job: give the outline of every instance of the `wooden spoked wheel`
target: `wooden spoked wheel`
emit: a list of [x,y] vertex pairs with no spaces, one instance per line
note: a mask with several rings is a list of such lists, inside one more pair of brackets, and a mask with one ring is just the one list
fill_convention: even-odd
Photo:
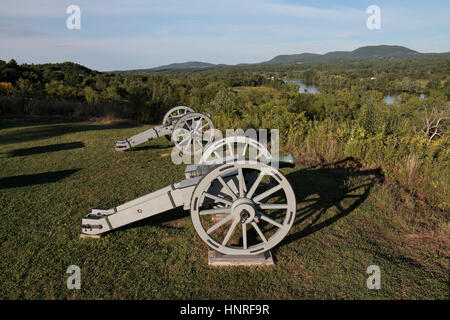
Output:
[[185,106],[176,106],[168,111],[164,116],[162,124],[164,125],[168,125],[177,121],[186,114],[188,113],[195,112],[192,108]]
[[201,113],[193,112],[194,113],[189,113],[180,118],[175,124],[171,139],[177,149],[183,154],[198,154],[207,149],[214,140],[214,125],[209,117]]
[[[237,161],[218,166],[203,177],[195,188],[191,200],[191,218],[196,231],[204,242],[213,249],[226,255],[251,255],[267,251],[279,243],[288,233],[294,222],[296,210],[296,201],[294,192],[289,182],[281,172],[271,166],[255,161]],[[269,185],[263,181],[271,178],[275,183]],[[216,215],[220,216],[219,221],[211,218]]]
[[246,136],[240,135],[229,136],[220,140],[218,140],[211,144],[204,152],[199,162],[201,164],[221,164],[229,162],[233,162],[239,160],[253,160],[266,163],[270,162],[272,156],[265,146],[256,140]]

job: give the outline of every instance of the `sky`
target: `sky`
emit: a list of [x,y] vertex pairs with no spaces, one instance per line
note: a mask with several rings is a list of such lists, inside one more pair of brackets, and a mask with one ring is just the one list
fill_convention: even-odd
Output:
[[[0,0],[0,59],[7,61],[14,58],[18,63],[42,63],[72,61],[100,71],[121,70],[147,68],[178,62],[195,61],[230,64],[263,62],[279,54],[312,53],[323,53],[342,50],[350,51],[362,46],[383,44],[404,46],[422,52],[450,52],[450,0],[408,1],[348,0],[344,1],[306,0],[130,0]],[[67,29],[66,22],[70,15],[65,12],[70,5],[78,5],[81,11],[81,29]],[[366,21],[370,15],[365,12],[371,4],[380,7],[381,29],[367,29]]]

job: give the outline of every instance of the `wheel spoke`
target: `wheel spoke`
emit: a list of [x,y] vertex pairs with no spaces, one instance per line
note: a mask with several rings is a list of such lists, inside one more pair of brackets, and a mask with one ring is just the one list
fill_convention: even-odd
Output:
[[258,226],[253,220],[251,223],[252,225],[255,229],[260,237],[263,241],[263,242],[267,242],[267,240],[261,230]]
[[248,147],[249,145],[247,142],[244,147],[242,155],[243,157],[243,159],[245,159],[245,155]]
[[237,199],[237,197],[236,195],[226,182],[225,182],[221,176],[218,176],[218,179],[219,181],[222,185],[229,193],[229,194],[233,200],[233,201]]
[[205,141],[209,142],[213,137],[213,135],[211,135],[211,129],[208,129],[204,131],[201,131],[202,135],[200,136],[202,136],[202,140]]
[[177,128],[179,129],[175,129],[174,134],[175,137],[184,136],[182,137],[189,135],[189,131],[183,128]]
[[183,149],[183,151],[187,151],[188,149],[189,147],[190,149],[192,139],[190,136],[186,145]]
[[230,214],[215,224],[206,231],[208,235],[209,234],[211,233],[229,221],[232,217],[232,215]]
[[239,221],[238,220],[234,220],[227,233],[222,243],[223,246],[225,246],[229,240],[233,233],[235,228]]
[[250,189],[247,194],[247,198],[249,198],[251,199],[253,195],[261,181],[264,176],[264,174],[265,173],[261,172],[260,173]]
[[201,140],[197,137],[196,137],[193,139],[194,149],[196,149],[195,146],[195,144],[199,145],[200,149],[203,148],[203,145]]
[[247,249],[247,232],[246,223],[243,223],[242,225],[242,229],[243,245],[243,249]]
[[194,128],[195,131],[198,131],[202,124],[202,119],[200,119],[196,121],[194,120],[195,123]]
[[220,208],[208,209],[199,211],[199,215],[206,215],[223,214],[227,214],[231,213],[231,209],[228,207],[222,207],[224,208]]
[[[268,158],[270,155],[266,147],[258,142],[253,143],[252,139],[248,137],[239,135],[237,136],[230,136],[219,141],[222,142],[213,144],[218,147],[216,151],[220,149],[221,153],[222,151],[226,154],[219,159],[227,162],[230,160],[243,159],[256,160],[260,161],[264,158]],[[206,152],[203,156],[201,161],[207,161],[214,152],[213,148]]]
[[286,204],[260,204],[259,207],[260,209],[265,210],[270,210],[287,209],[288,207],[288,205]]
[[214,153],[218,159],[222,159],[221,155],[216,151],[214,151]]
[[187,121],[186,119],[185,125],[187,126],[188,130],[188,131],[192,131],[193,129],[191,125],[190,123],[189,125],[189,121],[193,122],[193,119],[188,119]]
[[268,197],[279,190],[282,189],[282,185],[280,184],[262,193],[255,197],[254,197],[253,201],[258,202]]
[[228,142],[228,143],[227,145],[230,150],[230,157],[234,157],[234,149],[233,144],[232,142]]
[[190,136],[189,136],[187,137],[186,137],[177,145],[182,146],[185,144],[186,141],[186,144],[189,144],[190,140]]
[[273,219],[261,212],[257,211],[257,212],[261,219],[270,223],[278,227],[278,228],[282,228],[283,225],[279,223]]
[[202,146],[202,142],[200,138],[199,137],[195,137],[194,139],[194,143],[196,143],[200,145],[201,146]]
[[236,187],[235,177],[233,177],[230,181],[230,187],[232,190],[236,195],[239,193],[239,190],[237,186]]
[[231,207],[232,202],[223,198],[210,194],[206,192],[204,194],[205,196],[214,200],[218,202],[225,203],[223,204],[230,205]]
[[244,196],[245,182],[242,170],[242,168],[240,168],[238,169],[238,173],[239,191],[239,195],[242,199]]

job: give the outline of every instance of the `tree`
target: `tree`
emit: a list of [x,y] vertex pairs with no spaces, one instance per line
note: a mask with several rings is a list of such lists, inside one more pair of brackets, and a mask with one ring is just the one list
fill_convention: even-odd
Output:
[[15,91],[15,95],[22,97],[32,97],[34,96],[34,92],[32,83],[27,79],[19,78],[19,79],[16,84]]
[[84,88],[84,95],[87,102],[91,104],[93,103],[97,103],[99,100],[99,94],[92,88],[88,86]]
[[0,82],[0,95],[7,95],[13,91],[13,85],[9,82]]
[[438,78],[434,78],[432,79],[427,83],[426,88],[430,90],[436,90],[440,89],[441,85],[440,86],[440,82]]
[[430,110],[427,109],[423,121],[424,125],[422,129],[422,133],[428,140],[429,143],[434,139],[436,139],[443,136],[446,128],[446,122],[449,118],[448,114],[448,110],[442,108],[434,107]]
[[112,86],[108,86],[102,93],[102,99],[106,101],[113,102],[120,102],[121,100],[121,96],[117,93],[117,89],[116,88]]

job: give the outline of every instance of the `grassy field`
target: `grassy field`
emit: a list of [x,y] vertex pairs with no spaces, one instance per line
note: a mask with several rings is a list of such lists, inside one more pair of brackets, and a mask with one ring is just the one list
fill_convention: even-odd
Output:
[[[0,298],[5,299],[245,299],[448,299],[448,234],[434,234],[431,225],[446,223],[444,214],[411,199],[395,186],[386,181],[378,168],[361,168],[357,161],[350,159],[328,165],[282,169],[295,189],[298,206],[296,221],[288,237],[272,251],[277,265],[270,267],[213,268],[207,265],[207,247],[195,233],[188,212],[177,210],[165,213],[116,231],[100,239],[79,239],[81,220],[92,208],[109,208],[183,179],[184,167],[172,164],[170,160],[171,144],[162,137],[130,152],[115,153],[113,141],[127,137],[150,127],[97,122],[58,123],[0,122],[0,202],[1,210],[0,233]],[[381,268],[381,290],[369,290],[366,286],[366,268],[373,263]],[[66,285],[68,265],[78,265],[81,269],[81,290],[68,290]]]

